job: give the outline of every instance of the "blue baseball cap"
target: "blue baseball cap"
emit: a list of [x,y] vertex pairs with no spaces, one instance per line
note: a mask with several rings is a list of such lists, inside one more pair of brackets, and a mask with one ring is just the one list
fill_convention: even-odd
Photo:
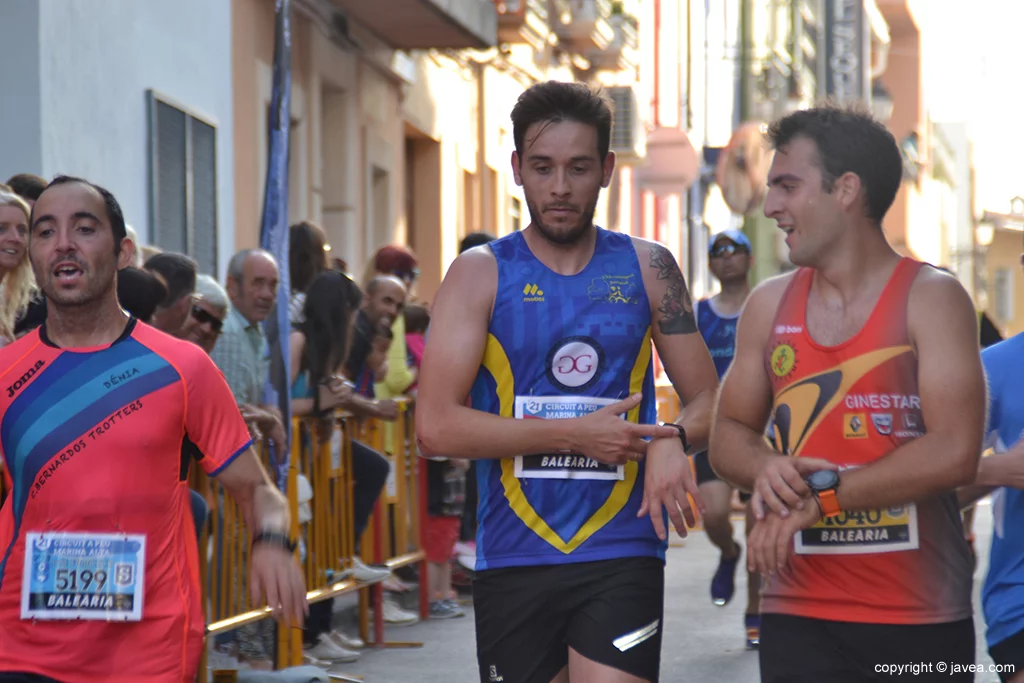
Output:
[[743,247],[748,251],[752,253],[752,246],[747,236],[741,230],[735,229],[727,229],[711,236],[709,242],[709,255],[712,252],[717,241],[723,237],[728,239],[738,246]]

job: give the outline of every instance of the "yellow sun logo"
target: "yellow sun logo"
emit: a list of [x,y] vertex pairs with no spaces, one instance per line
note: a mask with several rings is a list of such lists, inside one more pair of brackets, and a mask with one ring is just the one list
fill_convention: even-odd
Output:
[[795,365],[795,353],[793,347],[786,342],[775,347],[772,352],[770,360],[771,369],[776,376],[781,378],[787,376],[793,369]]

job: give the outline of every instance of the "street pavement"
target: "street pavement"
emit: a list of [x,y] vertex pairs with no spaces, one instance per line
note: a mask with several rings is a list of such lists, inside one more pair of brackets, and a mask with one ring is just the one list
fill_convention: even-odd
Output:
[[[699,530],[683,541],[675,540],[669,550],[666,577],[665,631],[663,640],[661,678],[663,682],[691,682],[722,681],[732,683],[759,683],[757,652],[746,652],[742,620],[745,606],[746,572],[739,572],[736,596],[730,604],[722,608],[712,605],[709,595],[709,581],[717,565],[718,552]],[[474,626],[471,607],[466,605],[467,617],[447,620],[423,622],[411,626],[387,628],[387,639],[394,641],[421,641],[423,648],[369,650],[355,663],[336,666],[336,671],[364,677],[367,683],[476,683],[478,679],[475,661]],[[981,556],[975,578],[975,618],[978,646],[978,664],[989,665],[991,661],[984,646],[984,631],[978,594],[986,569],[991,526],[991,509],[985,500],[976,515],[977,547]],[[998,683],[999,679],[993,672],[976,676],[976,683]],[[735,521],[737,539],[742,532],[742,522]],[[905,676],[895,680],[914,680],[913,676]]]

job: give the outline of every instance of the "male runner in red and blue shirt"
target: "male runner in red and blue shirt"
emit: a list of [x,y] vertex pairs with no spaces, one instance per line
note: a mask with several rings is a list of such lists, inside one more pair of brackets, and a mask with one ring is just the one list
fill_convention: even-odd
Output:
[[301,622],[304,600],[303,581],[289,548],[287,503],[270,481],[253,452],[248,432],[225,381],[200,347],[173,338],[131,318],[120,308],[116,295],[116,271],[130,262],[133,250],[118,202],[109,192],[80,179],[58,177],[39,198],[31,221],[30,254],[37,281],[46,295],[48,315],[44,326],[0,350],[0,465],[10,493],[0,513],[0,682],[58,682],[174,683],[195,680],[204,632],[197,547],[189,513],[188,469],[192,457],[221,482],[242,509],[254,534],[250,581],[255,599],[262,597],[284,617]]

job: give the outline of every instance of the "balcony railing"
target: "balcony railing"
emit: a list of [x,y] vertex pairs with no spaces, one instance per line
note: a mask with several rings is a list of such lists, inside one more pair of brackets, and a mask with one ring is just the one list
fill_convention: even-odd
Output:
[[550,30],[547,4],[545,0],[494,0],[498,18],[498,40],[502,43],[538,43],[538,39],[542,41]]
[[611,16],[611,0],[552,0],[553,15],[552,22],[556,34],[563,45],[569,49],[584,55],[607,49],[615,38],[615,32],[609,20]]
[[612,14],[607,20],[613,31],[613,37],[610,43],[603,49],[595,49],[587,50],[584,55],[596,69],[611,70],[617,70],[627,68],[638,63],[638,30],[636,18],[629,14]]

